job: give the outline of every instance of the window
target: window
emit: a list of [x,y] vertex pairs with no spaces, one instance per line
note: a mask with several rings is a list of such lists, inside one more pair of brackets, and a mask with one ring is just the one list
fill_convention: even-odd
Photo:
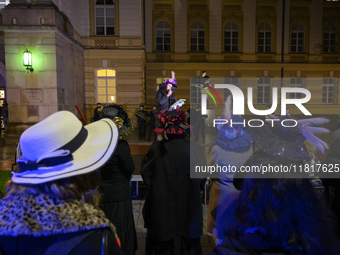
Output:
[[336,101],[337,95],[337,86],[336,79],[332,78],[325,78],[323,79],[322,92],[322,103],[327,104],[333,104],[337,103],[337,99]]
[[115,16],[114,13],[115,13],[114,4],[113,0],[97,0],[95,6],[95,34],[98,35],[114,35]]
[[[303,88],[305,87],[305,78],[291,78],[290,81],[290,87],[294,87]],[[290,99],[293,99],[304,98],[304,94],[302,93],[290,93]]]
[[229,22],[225,25],[224,38],[224,51],[227,52],[238,52],[238,26],[236,22]]
[[160,20],[156,25],[156,51],[170,51],[171,49],[171,39],[170,35],[171,35],[170,29],[170,25],[167,21],[163,20]]
[[[224,84],[231,84],[237,86],[239,86],[239,78],[237,77],[227,77],[224,82],[226,83]],[[231,93],[229,89],[224,89],[224,100],[226,100]]]
[[258,30],[258,52],[262,52],[264,53],[271,52],[271,45],[272,41],[271,38],[272,34],[271,27],[270,23],[264,22],[260,24]]
[[194,52],[204,52],[205,50],[205,28],[203,23],[199,21],[195,21],[191,24],[190,33],[190,50]]
[[201,102],[201,91],[203,91],[196,86],[199,85],[202,83],[202,78],[196,77],[198,78],[191,78],[190,81],[190,103],[193,104],[200,104]]
[[271,90],[272,78],[258,78],[257,93],[257,103],[264,104],[269,104],[271,100]]
[[337,33],[335,25],[331,23],[327,23],[324,28],[324,33],[323,48],[323,52],[326,53],[336,53],[337,51]]
[[99,102],[103,104],[108,103],[115,103],[116,101],[116,71],[112,69],[100,69],[95,71],[96,77],[96,96],[97,102]]
[[291,52],[296,53],[300,53],[304,52],[304,39],[305,29],[302,23],[295,23],[292,25],[291,34]]

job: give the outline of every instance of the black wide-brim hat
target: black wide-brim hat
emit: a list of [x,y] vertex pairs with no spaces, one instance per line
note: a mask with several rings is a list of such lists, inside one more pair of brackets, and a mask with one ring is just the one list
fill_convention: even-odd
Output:
[[119,138],[121,139],[131,134],[134,130],[134,128],[132,124],[130,119],[129,119],[127,114],[121,106],[122,105],[115,104],[111,104],[109,105],[104,107],[100,113],[99,114],[99,119],[106,118],[113,120],[113,122],[117,125],[119,132]]
[[[303,160],[310,161],[310,156],[303,142],[307,139],[301,134],[301,129],[299,126],[293,127],[285,127],[281,125],[281,121],[274,121],[274,126],[270,123],[266,123],[261,127],[249,127],[248,129],[252,137],[254,142],[257,146],[259,150],[267,153],[274,156],[280,156],[287,159],[296,160]],[[293,121],[286,121],[285,124],[287,126],[292,126],[294,125]],[[252,125],[256,126],[257,124],[253,121]]]

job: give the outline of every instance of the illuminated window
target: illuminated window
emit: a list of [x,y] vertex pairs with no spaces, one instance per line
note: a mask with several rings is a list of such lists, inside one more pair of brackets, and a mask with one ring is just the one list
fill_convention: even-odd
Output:
[[337,83],[337,79],[333,78],[325,78],[323,79],[322,92],[322,103],[327,104],[336,104],[337,102],[337,92],[338,88]]
[[115,16],[114,13],[115,13],[114,4],[113,0],[97,0],[95,6],[95,27],[96,31],[95,34],[98,35],[114,35]]
[[227,52],[238,52],[238,36],[239,38],[238,26],[236,22],[228,22],[225,27],[224,36],[224,51]]
[[260,77],[262,78],[258,78],[257,93],[257,103],[263,104],[267,104],[271,102],[271,92],[272,78],[268,78]]
[[156,25],[156,51],[170,51],[171,49],[171,34],[170,25],[167,21],[163,20],[160,20]]
[[201,97],[202,99],[201,93],[202,95],[202,90],[197,87],[198,85],[199,87],[202,83],[202,78],[198,77],[195,77],[190,79],[190,103],[193,104],[200,104],[201,102]]
[[203,23],[199,21],[195,21],[191,24],[190,31],[190,50],[193,52],[204,52],[205,50],[205,27]]
[[272,36],[272,29],[270,24],[266,22],[262,22],[259,26],[258,31],[258,52],[262,52],[265,53],[271,52]]
[[115,103],[116,101],[116,71],[112,69],[100,69],[95,71],[96,77],[95,76],[96,82],[96,96],[97,102],[99,102],[103,104],[110,103]]
[[292,25],[291,34],[291,52],[296,53],[300,53],[304,52],[304,45],[305,29],[302,23],[295,23]]

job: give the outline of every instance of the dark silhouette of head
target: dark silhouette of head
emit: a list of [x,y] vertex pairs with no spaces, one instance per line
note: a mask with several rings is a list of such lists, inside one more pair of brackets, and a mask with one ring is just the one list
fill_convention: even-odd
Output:
[[309,179],[277,178],[268,179],[264,178],[249,178],[244,180],[243,186],[237,206],[235,219],[227,224],[226,231],[230,234],[244,237],[249,233],[256,233],[263,237],[263,240],[267,240],[279,247],[289,254],[334,254],[332,250],[335,246],[334,236],[328,216],[328,212],[323,203],[317,196],[313,188]]

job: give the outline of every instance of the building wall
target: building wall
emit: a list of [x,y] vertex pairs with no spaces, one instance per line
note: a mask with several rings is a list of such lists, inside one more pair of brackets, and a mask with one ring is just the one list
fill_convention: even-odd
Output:
[[121,37],[126,36],[134,36],[141,37],[141,20],[142,22],[141,15],[142,10],[141,5],[141,1],[139,0],[121,0],[119,3],[119,17],[120,35]]
[[[215,78],[221,78],[233,76],[243,78],[257,78],[266,76],[280,79],[283,67],[284,86],[290,86],[288,78],[295,77],[320,78],[305,87],[312,92],[312,100],[307,104],[309,109],[315,114],[321,114],[326,112],[330,114],[338,114],[338,107],[339,96],[337,92],[335,104],[322,104],[322,78],[340,76],[340,47],[336,53],[328,54],[322,52],[323,26],[328,22],[332,22],[340,32],[339,16],[340,8],[340,2],[306,1],[286,0],[285,10],[284,45],[284,63],[282,63],[281,47],[282,43],[282,0],[275,1],[261,0],[255,1],[251,0],[237,1],[232,0],[210,1],[206,0],[196,1],[166,1],[167,4],[160,5],[158,0],[154,0],[147,6],[152,6],[153,20],[152,27],[146,27],[146,31],[155,33],[155,22],[158,13],[162,14],[159,18],[169,19],[175,31],[171,38],[175,43],[175,49],[170,51],[155,51],[155,37],[152,41],[153,45],[146,48],[147,61],[146,74],[146,104],[150,106],[155,103],[155,94],[157,87],[156,78],[169,77],[171,71],[175,71],[179,86],[175,91],[177,99],[183,98],[187,100],[184,108],[189,107],[190,99],[190,78],[200,77],[203,70],[207,71],[208,76]],[[206,52],[190,52],[190,34],[183,40],[183,31],[190,33],[190,25],[193,20],[199,20],[206,24]],[[239,28],[238,52],[230,53],[224,51],[224,25],[231,20],[237,23]],[[272,34],[271,53],[258,53],[258,25],[262,22],[268,22],[272,28]],[[291,53],[291,28],[294,22],[300,22],[305,26],[304,53]],[[255,108],[264,109],[265,104],[254,104]],[[247,84],[240,84],[241,89],[246,93]],[[256,88],[257,84],[253,84],[254,102],[256,97]],[[215,108],[213,101],[208,99],[209,107]],[[294,108],[291,113],[296,114],[301,112]],[[171,13],[176,17],[172,19]]]
[[[85,109],[84,86],[84,59],[83,55],[84,47],[71,37],[63,28],[70,28],[70,24],[65,20],[63,15],[50,5],[28,7],[24,4],[20,9],[10,6],[6,7],[2,12],[2,30],[4,34],[5,57],[6,61],[7,93],[7,97],[9,105],[10,127],[8,134],[12,132],[17,134],[21,132],[23,127],[23,123],[34,123],[39,121],[59,110],[67,110],[77,113],[74,105],[78,105],[83,111]],[[32,63],[33,71],[27,71],[23,65],[23,53],[27,48],[32,54]],[[41,17],[45,18],[45,23],[41,24]],[[13,24],[13,18],[17,19],[16,24]],[[24,28],[22,24],[28,24]]]
[[93,111],[97,102],[95,96],[96,85],[95,82],[95,70],[102,68],[110,68],[116,70],[116,89],[117,93],[116,103],[123,104],[129,115],[134,120],[134,113],[138,106],[140,104],[144,102],[143,80],[144,74],[144,69],[145,55],[143,50],[113,50],[91,49],[85,51],[85,92],[86,114],[86,118],[89,119],[93,116]]
[[114,69],[116,72],[116,103],[123,104],[133,122],[135,119],[134,113],[140,104],[145,102],[145,84],[144,80],[145,66],[145,51],[143,48],[143,10],[141,1],[129,0],[123,0],[115,1],[115,11],[116,19],[114,36],[96,36],[94,28],[95,24],[94,1],[90,0],[89,4],[90,22],[91,32],[90,37],[83,37],[83,43],[87,49],[84,54],[85,62],[85,92],[86,114],[87,119],[91,118],[98,99],[96,97],[96,84],[95,73],[98,69],[105,68]]
[[89,0],[71,0],[73,1],[65,0],[52,0],[53,3],[58,7],[60,11],[64,12],[65,14],[69,19],[75,31],[81,36],[89,36],[90,32],[89,23],[90,23],[89,18]]

